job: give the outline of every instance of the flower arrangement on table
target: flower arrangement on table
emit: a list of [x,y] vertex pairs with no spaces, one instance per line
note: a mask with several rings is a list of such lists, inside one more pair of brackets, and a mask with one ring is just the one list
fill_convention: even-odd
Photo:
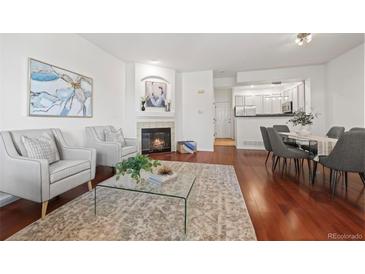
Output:
[[317,119],[319,115],[318,113],[314,114],[310,112],[308,113],[306,112],[302,109],[298,110],[293,113],[293,117],[287,122],[290,123],[295,127],[299,126],[301,127],[299,131],[299,133],[304,134],[310,134],[309,130],[305,128],[313,124],[313,121],[316,117]]

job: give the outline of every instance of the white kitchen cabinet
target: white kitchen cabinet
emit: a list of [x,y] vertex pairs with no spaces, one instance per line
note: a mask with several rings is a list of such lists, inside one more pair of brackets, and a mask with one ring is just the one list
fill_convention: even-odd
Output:
[[280,97],[274,97],[272,100],[272,114],[277,114],[282,113],[282,108],[281,110],[282,103]]
[[272,98],[270,97],[265,97],[264,95],[263,102],[263,114],[271,114],[272,112]]
[[235,98],[235,106],[244,106],[244,97],[242,96],[236,95]]
[[244,102],[245,106],[248,106],[255,105],[255,96],[253,95],[247,95],[249,96],[244,96]]

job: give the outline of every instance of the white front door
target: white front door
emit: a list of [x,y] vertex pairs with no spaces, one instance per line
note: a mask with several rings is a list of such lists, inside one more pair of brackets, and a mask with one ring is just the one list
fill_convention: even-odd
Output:
[[231,106],[230,102],[216,102],[215,115],[215,128],[216,138],[232,138],[232,113]]

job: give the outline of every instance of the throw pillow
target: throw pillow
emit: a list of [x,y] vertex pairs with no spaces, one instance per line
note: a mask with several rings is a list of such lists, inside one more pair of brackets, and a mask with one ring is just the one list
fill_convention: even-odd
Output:
[[105,129],[104,131],[105,137],[105,141],[108,142],[116,142],[121,143],[122,146],[125,146],[126,144],[126,142],[123,134],[122,129],[116,130],[109,129]]
[[21,141],[22,141],[27,153],[26,157],[37,159],[44,159],[48,160],[48,163],[51,164],[55,162],[60,160],[60,158],[58,150],[53,136],[48,135],[50,134],[46,134],[39,137],[33,137],[33,138],[25,136],[21,136]]

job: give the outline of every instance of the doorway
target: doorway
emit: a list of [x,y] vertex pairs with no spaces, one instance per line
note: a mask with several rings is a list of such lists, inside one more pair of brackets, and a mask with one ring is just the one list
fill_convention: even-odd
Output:
[[216,133],[215,137],[218,138],[232,139],[232,116],[231,103],[229,102],[216,102],[215,109],[215,115],[216,119],[215,128],[215,133]]

